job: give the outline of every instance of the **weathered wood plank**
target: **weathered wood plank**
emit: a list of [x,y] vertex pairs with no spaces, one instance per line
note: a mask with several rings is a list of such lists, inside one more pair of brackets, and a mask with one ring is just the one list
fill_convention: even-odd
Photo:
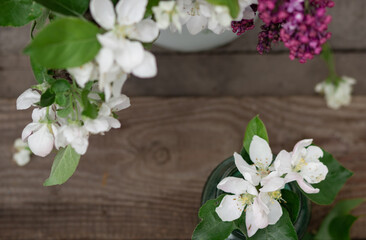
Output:
[[[155,240],[189,239],[196,224],[201,192],[206,179],[212,169],[224,159],[240,148],[245,126],[249,119],[259,113],[268,127],[271,145],[274,153],[283,148],[290,150],[297,140],[311,137],[315,139],[315,143],[330,151],[347,167],[354,171],[355,175],[347,184],[338,199],[342,199],[366,196],[365,178],[366,110],[366,97],[356,97],[351,106],[341,111],[333,111],[326,108],[322,98],[313,97],[205,98],[132,98],[132,107],[120,114],[123,125],[122,129],[112,131],[103,137],[93,135],[88,153],[83,157],[76,173],[68,183],[62,186],[46,188],[41,186],[42,181],[47,178],[52,162],[51,157],[45,159],[35,158],[26,167],[18,168],[11,160],[11,148],[13,140],[20,135],[21,130],[30,119],[30,111],[15,111],[15,100],[0,100],[0,149],[2,153],[0,159],[0,239],[13,240],[28,239],[66,239],[70,240],[93,239],[104,240],[119,239],[140,240],[144,239]],[[353,227],[352,236],[356,239],[366,239],[366,218],[360,218]],[[312,229],[318,225],[328,207],[314,207]],[[357,215],[366,215],[366,204],[355,211]]]
[[[328,75],[325,65],[319,58],[304,64],[288,60],[287,54],[275,54],[264,56],[253,54],[227,54],[206,53],[175,55],[159,53],[157,57],[159,71],[157,77],[150,79],[138,79],[133,77],[127,81],[123,91],[130,96],[250,96],[266,95],[273,96],[300,95],[314,95],[314,88],[317,82],[323,81]],[[0,91],[0,96],[7,98],[15,98],[27,88],[36,82],[29,66],[28,57],[16,55],[10,55],[5,58],[0,59],[0,78],[3,85]],[[366,54],[352,53],[336,54],[336,60],[339,72],[359,80],[355,89],[355,94],[366,94],[366,83],[363,79],[366,74],[366,69],[363,65],[366,61]]]

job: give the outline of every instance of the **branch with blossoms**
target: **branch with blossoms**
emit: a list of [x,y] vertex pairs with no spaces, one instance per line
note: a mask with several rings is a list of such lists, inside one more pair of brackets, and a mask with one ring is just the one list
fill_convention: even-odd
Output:
[[352,176],[351,172],[340,165],[331,155],[312,143],[313,139],[305,139],[296,143],[292,151],[282,150],[274,157],[268,142],[268,137],[265,126],[259,118],[255,117],[248,124],[245,135],[241,154],[234,153],[233,157],[237,169],[242,177],[227,176],[218,183],[217,188],[222,195],[215,199],[207,201],[200,209],[199,216],[202,220],[198,225],[192,236],[193,240],[205,239],[216,240],[224,240],[234,231],[240,231],[247,239],[286,240],[298,239],[294,226],[300,211],[300,199],[296,193],[289,190],[289,184],[294,183],[308,199],[318,204],[325,205],[331,204],[348,178]]
[[[0,26],[22,26],[33,20],[31,35],[32,40],[24,51],[30,58],[33,71],[38,84],[25,91],[17,100],[17,109],[22,110],[33,106],[32,122],[25,127],[22,134],[23,141],[28,143],[30,150],[36,155],[46,157],[54,148],[58,151],[48,180],[45,185],[61,184],[71,177],[77,166],[81,155],[86,154],[90,134],[104,134],[113,128],[120,128],[121,124],[117,118],[117,112],[130,106],[130,99],[121,93],[124,84],[130,75],[142,78],[151,78],[157,75],[157,66],[155,56],[147,49],[157,38],[161,29],[181,32],[184,25],[191,34],[197,34],[207,28],[218,35],[227,30],[232,30],[239,35],[254,27],[254,20],[257,15],[264,23],[257,48],[260,54],[270,51],[272,43],[283,42],[290,52],[290,58],[305,62],[321,52],[322,46],[330,37],[327,27],[331,19],[326,13],[326,9],[333,6],[332,0],[183,0],[171,1],[149,0],[27,0],[20,2],[16,0],[6,0],[6,4],[0,9]],[[28,162],[28,154],[17,154],[17,162]]]

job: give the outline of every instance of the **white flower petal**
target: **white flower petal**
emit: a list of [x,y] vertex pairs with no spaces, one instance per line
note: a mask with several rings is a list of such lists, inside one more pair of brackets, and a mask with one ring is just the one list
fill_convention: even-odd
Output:
[[117,17],[118,23],[121,25],[131,25],[139,22],[143,19],[148,1],[146,0],[120,0],[117,5],[116,7]]
[[122,74],[114,81],[113,86],[112,92],[114,97],[117,97],[121,95],[122,88],[127,79],[127,74]]
[[279,220],[283,213],[282,210],[282,208],[278,201],[274,200],[273,200],[269,202],[268,206],[269,210],[268,219],[268,224],[271,225],[276,224],[278,220]]
[[141,43],[136,41],[130,41],[126,40],[123,47],[123,50],[122,50],[115,52],[115,58],[117,62],[126,73],[131,73],[133,69],[140,65],[143,61],[145,56],[144,53],[145,52],[143,47]]
[[22,139],[23,141],[27,141],[28,137],[34,132],[38,130],[42,127],[42,124],[36,123],[30,123],[23,129],[22,134]]
[[110,31],[103,34],[99,34],[98,33],[97,38],[100,43],[104,48],[108,48],[114,51],[117,50],[123,49],[124,45],[127,40],[125,39],[118,39],[116,35],[111,31]]
[[321,158],[323,157],[323,153],[322,149],[316,146],[309,146],[307,149],[306,155],[305,158],[304,158],[307,163],[314,162],[319,162],[319,158]]
[[253,204],[247,207],[246,212],[246,223],[248,234],[249,237],[253,236],[256,232],[258,229],[262,229],[268,226],[268,217],[262,206],[262,205],[259,201],[259,197],[255,197]]
[[241,178],[233,177],[227,177],[220,181],[220,182],[217,186],[217,188],[223,191],[228,193],[232,193],[238,195],[248,193],[253,195],[257,195],[258,193],[255,187],[245,180]]
[[90,8],[91,14],[94,20],[102,27],[107,30],[110,30],[114,28],[116,18],[113,3],[109,0],[91,0],[90,4]]
[[157,72],[157,68],[155,56],[151,53],[147,51],[144,51],[144,55],[143,60],[140,64],[133,69],[132,73],[136,76],[140,78],[150,78],[156,76]]
[[280,177],[278,173],[278,172],[274,171],[276,172],[271,172],[268,176],[264,177],[261,181],[261,185],[264,186],[259,190],[262,192],[272,192],[277,191],[284,188],[285,184],[286,184],[285,179]]
[[245,206],[239,200],[239,196],[231,195],[226,195],[222,200],[219,206],[215,210],[218,215],[221,219],[223,221],[232,221],[237,219],[241,217],[243,211]]
[[328,173],[328,169],[323,163],[319,162],[311,162],[302,167],[300,174],[307,182],[311,184],[315,184],[325,180],[326,176]]
[[186,24],[187,28],[190,33],[190,34],[195,35],[202,31],[203,30],[207,27],[208,21],[206,17],[200,16],[192,16],[188,21]]
[[304,152],[305,147],[309,146],[312,142],[314,140],[310,139],[306,139],[299,141],[294,147],[292,154],[292,165],[295,166],[296,166],[298,162],[303,156],[306,151]]
[[125,95],[121,95],[117,97],[112,97],[107,103],[109,107],[110,107],[112,111],[120,111],[120,110],[128,108],[130,105],[130,99]]
[[129,34],[129,38],[132,39],[134,39],[143,42],[152,42],[158,37],[159,33],[159,29],[156,23],[150,19],[145,19],[135,25],[135,29]]
[[27,109],[36,103],[40,101],[40,95],[38,92],[31,89],[28,89],[20,95],[17,99],[16,102],[16,106],[17,110],[22,110]]
[[247,181],[248,181],[255,186],[257,186],[259,183],[261,179],[261,178],[256,169],[254,165],[250,165],[245,161],[241,155],[235,152],[233,156],[234,156],[235,164],[239,171]]
[[275,161],[274,162],[274,167],[276,171],[278,171],[280,176],[282,176],[284,174],[292,171],[291,158],[291,154],[288,152],[284,150],[282,150],[276,157]]
[[110,128],[116,128],[114,129],[119,128],[121,127],[121,123],[118,121],[119,120],[113,117],[108,117],[107,120],[109,124]]
[[311,194],[318,193],[319,191],[319,189],[313,188],[310,184],[306,183],[301,175],[297,173],[293,172],[289,173],[285,176],[285,179],[287,183],[289,182],[296,181],[302,190],[307,193]]
[[29,147],[34,154],[38,156],[44,157],[48,155],[52,150],[53,149],[54,137],[50,132],[47,126],[48,125],[43,125],[40,129],[28,137],[28,141]]
[[84,88],[85,84],[89,81],[95,79],[91,79],[91,77],[95,67],[93,63],[91,62],[89,62],[79,67],[72,68],[68,68],[67,70],[75,79],[77,83],[80,87]]
[[37,108],[32,111],[32,118],[33,122],[40,122],[38,121],[42,120],[46,118],[47,111],[47,108],[45,108],[37,109]]
[[88,119],[84,121],[84,126],[86,130],[94,134],[102,133],[108,131],[109,129],[109,124],[107,120],[103,118],[95,119]]
[[271,163],[273,159],[273,156],[271,150],[267,141],[255,135],[253,138],[249,148],[249,154],[251,159],[259,169],[261,169],[266,170]]
[[14,144],[14,148],[18,150],[21,150],[29,146],[28,145],[25,141],[24,141],[21,139],[19,138],[15,140]]
[[108,48],[102,48],[96,57],[96,62],[98,63],[100,72],[103,73],[107,72],[108,71],[112,68],[114,61],[114,55],[112,50]]

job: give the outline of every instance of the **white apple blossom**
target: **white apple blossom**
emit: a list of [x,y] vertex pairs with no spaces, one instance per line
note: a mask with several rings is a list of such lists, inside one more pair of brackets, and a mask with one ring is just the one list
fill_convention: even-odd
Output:
[[97,68],[93,62],[89,62],[79,67],[69,68],[67,70],[75,79],[78,85],[83,88],[87,82],[92,80],[96,80],[98,76],[97,75]]
[[260,229],[264,229],[269,225],[274,225],[279,220],[283,213],[281,205],[278,201],[281,196],[280,191],[277,191],[273,193],[266,193],[260,192],[258,196],[254,200],[253,204],[246,209],[246,224],[248,236],[251,237]]
[[349,105],[351,101],[353,86],[356,82],[356,80],[352,78],[344,76],[343,76],[340,81],[337,85],[331,82],[327,82],[327,81],[319,83],[316,85],[315,90],[316,92],[324,94],[328,107],[334,109],[339,109],[340,107]]
[[249,155],[251,160],[253,161],[254,165],[250,165],[245,161],[241,155],[234,153],[235,163],[239,171],[247,181],[251,182],[254,186],[258,186],[261,182],[262,187],[259,191],[266,192],[273,192],[283,188],[285,185],[285,180],[280,176],[276,173],[270,173],[270,166],[272,162],[273,156],[271,149],[267,141],[255,135],[253,138],[249,148]]
[[83,155],[85,154],[88,147],[89,141],[88,143],[89,132],[82,126],[80,126],[73,124],[69,125],[64,125],[57,129],[55,144],[56,149],[59,149],[61,147],[66,147],[67,145],[71,145],[78,154]]
[[156,62],[155,58],[152,54],[145,50],[141,42],[151,42],[158,37],[159,30],[155,22],[150,19],[143,19],[147,4],[147,0],[120,0],[114,10],[113,3],[109,0],[91,0],[90,5],[91,13],[96,22],[107,31],[105,34],[100,34],[97,36],[102,48],[96,59],[100,66],[100,78],[112,68],[116,64],[126,73],[131,73],[138,77],[144,78],[155,76],[157,71]]
[[315,184],[323,181],[328,173],[328,168],[321,162],[320,162],[319,158],[323,157],[323,151],[319,147],[315,146],[310,146],[312,142],[312,139],[306,139],[298,142],[294,147],[293,152],[289,153],[283,149],[279,154],[274,163],[274,167],[276,171],[280,175],[286,174],[285,177],[286,182],[296,181],[302,190],[307,193],[318,193],[319,189],[314,188],[309,184]]
[[170,30],[174,32],[177,30],[180,32],[182,31],[182,24],[181,17],[183,17],[183,13],[182,15],[181,9],[178,4],[183,1],[160,1],[158,6],[153,7],[152,10],[153,11],[156,22],[159,29],[167,29],[170,25]]
[[14,145],[15,152],[13,155],[13,159],[19,166],[23,166],[29,163],[31,154],[31,152],[26,142],[22,141],[23,140],[19,138],[15,140]]
[[30,89],[28,89],[20,95],[17,99],[16,102],[16,106],[17,110],[22,110],[27,109],[32,106],[34,106],[34,104],[40,101],[40,98],[41,96],[38,91],[37,91]]
[[51,152],[53,148],[54,140],[54,133],[56,126],[52,121],[55,117],[53,111],[49,110],[48,116],[47,113],[47,108],[40,109],[34,109],[32,114],[32,118],[33,122],[28,124],[24,129],[22,133],[22,140],[27,141],[30,149],[35,155],[43,157],[47,156]]

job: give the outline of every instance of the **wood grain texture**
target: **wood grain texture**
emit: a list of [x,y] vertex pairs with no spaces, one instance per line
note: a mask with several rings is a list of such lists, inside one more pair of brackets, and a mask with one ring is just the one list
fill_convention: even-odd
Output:
[[[153,50],[157,57],[159,72],[157,77],[153,79],[139,79],[133,78],[128,81],[124,89],[125,93],[131,96],[248,96],[269,95],[273,96],[296,95],[314,95],[313,89],[316,83],[321,81],[327,77],[327,71],[325,66],[318,58],[303,64],[289,60],[287,51],[281,46],[275,47],[271,55],[259,56],[255,51],[259,26],[257,29],[248,33],[230,44],[226,46],[202,53],[184,54],[169,51],[155,46]],[[330,29],[333,34],[331,42],[336,52],[337,68],[340,73],[351,76],[359,80],[356,90],[356,94],[366,94],[366,85],[363,80],[366,75],[365,63],[366,59],[366,32],[364,28],[366,21],[366,0],[352,0],[352,2],[341,0],[336,0],[336,5],[331,11],[333,19]],[[18,28],[0,28],[0,80],[3,84],[0,90],[0,96],[7,98],[14,98],[31,85],[35,83],[29,64],[28,57],[20,53],[29,41],[29,26]]]
[[[314,138],[316,143],[332,153],[345,166],[356,173],[346,186],[337,199],[366,197],[365,173],[366,169],[366,97],[355,97],[351,106],[341,111],[333,111],[326,108],[323,99],[315,97],[201,98],[164,98],[138,97],[132,99],[132,107],[119,114],[124,127],[112,131],[105,136],[93,136],[87,154],[83,156],[76,173],[64,186],[43,188],[41,184],[47,177],[52,163],[52,157],[42,158],[33,158],[29,165],[20,169],[11,160],[11,147],[14,139],[20,135],[21,130],[30,119],[30,111],[15,111],[15,100],[0,100],[0,149],[2,153],[0,159],[0,239],[13,240],[49,239],[56,240],[66,239],[71,240],[93,239],[104,240],[120,239],[129,240],[168,240],[189,239],[196,224],[201,192],[206,179],[215,166],[240,148],[246,123],[255,115],[259,113],[268,128],[271,146],[274,153],[284,148],[290,150],[297,141],[304,138]],[[353,239],[366,239],[366,218],[360,218],[353,227],[352,234]],[[312,230],[317,227],[329,208],[316,206],[313,210]],[[355,211],[356,215],[366,215],[366,203]]]

